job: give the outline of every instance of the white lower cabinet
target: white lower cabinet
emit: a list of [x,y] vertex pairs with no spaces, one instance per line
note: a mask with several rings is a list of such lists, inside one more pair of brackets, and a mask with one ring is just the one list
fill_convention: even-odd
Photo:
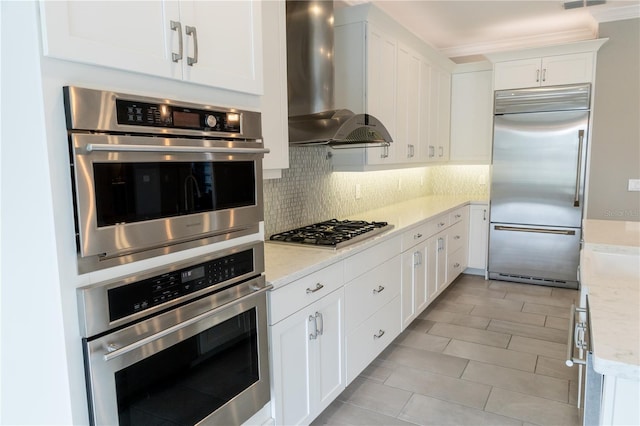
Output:
[[276,425],[308,424],[328,406],[345,388],[344,345],[344,287],[340,288],[270,327],[273,402]]
[[468,268],[482,270],[486,270],[489,225],[488,218],[488,205],[471,205],[469,216],[469,235],[468,258]]

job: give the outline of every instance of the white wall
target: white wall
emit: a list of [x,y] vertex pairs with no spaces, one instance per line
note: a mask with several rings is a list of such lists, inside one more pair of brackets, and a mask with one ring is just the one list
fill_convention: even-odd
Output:
[[1,190],[2,229],[1,250],[1,349],[0,380],[2,391],[0,424],[73,424],[68,379],[61,304],[60,287],[53,222],[53,206],[49,175],[48,149],[44,126],[38,46],[38,29],[34,20],[36,4],[30,2],[1,2],[2,14],[2,73],[1,77],[2,97],[1,103],[2,123]]

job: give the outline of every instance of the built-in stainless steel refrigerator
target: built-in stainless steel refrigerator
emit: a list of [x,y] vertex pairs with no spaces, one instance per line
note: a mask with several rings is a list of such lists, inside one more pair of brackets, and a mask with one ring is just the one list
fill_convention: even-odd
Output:
[[494,135],[492,169],[488,274],[490,279],[495,279],[578,289],[577,272],[580,246],[590,101],[590,84],[495,91]]

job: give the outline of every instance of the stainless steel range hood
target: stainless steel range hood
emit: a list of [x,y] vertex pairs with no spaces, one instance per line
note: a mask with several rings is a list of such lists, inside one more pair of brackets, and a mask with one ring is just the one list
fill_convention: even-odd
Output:
[[370,114],[356,114],[346,109],[334,109],[333,20],[333,1],[309,0],[288,0],[286,4],[289,128],[289,140],[291,145],[327,145],[333,148],[353,148],[367,146],[388,146],[392,141],[390,134],[381,122]]

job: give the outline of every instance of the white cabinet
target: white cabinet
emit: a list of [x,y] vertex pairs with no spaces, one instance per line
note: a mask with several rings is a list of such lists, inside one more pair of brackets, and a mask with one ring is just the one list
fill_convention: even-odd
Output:
[[344,348],[344,288],[340,288],[270,327],[273,402],[276,424],[296,425],[309,423],[329,405],[345,389]]
[[336,9],[335,44],[335,103],[337,108],[348,108],[357,113],[364,112],[376,116],[390,132],[393,142],[389,148],[369,148],[334,151],[332,162],[335,170],[343,171],[376,170],[411,166],[430,162],[447,162],[449,155],[449,138],[451,73],[446,68],[448,60],[434,51],[373,6],[367,4]]
[[456,73],[452,74],[451,93],[451,131],[450,162],[473,164],[490,164],[491,160],[493,109],[493,74],[491,70]]
[[271,151],[265,155],[263,166],[265,178],[281,178],[281,170],[289,168],[288,117],[286,48],[285,1],[267,1],[262,3],[262,17],[264,65],[264,93],[261,100],[263,145]]
[[488,213],[488,205],[471,205],[469,217],[469,236],[468,259],[468,268],[478,269],[484,271],[486,267],[488,244],[488,234],[489,230]]
[[430,127],[428,160],[432,162],[446,162],[449,158],[450,135],[451,81],[451,75],[449,72],[434,66],[431,71],[430,112]]
[[401,305],[402,329],[406,328],[466,267],[467,259],[468,219],[468,207],[465,206],[430,220],[403,234]]
[[94,2],[68,1],[53,2],[41,1],[41,16],[44,54],[52,57],[180,80],[252,94],[261,94],[262,88],[261,1],[224,1],[208,2],[180,0],[182,1],[126,2],[98,1]]
[[400,332],[400,283],[401,279],[400,238],[393,238],[345,259],[345,288],[346,372],[347,384],[357,377],[375,357],[387,347]]
[[[384,125],[395,142],[397,138],[396,120],[397,116],[396,93],[397,89],[396,82],[398,42],[394,37],[371,23],[363,22],[335,26],[335,46],[334,50],[335,68],[335,108],[347,108],[356,113],[368,113],[379,119]],[[383,148],[375,147],[334,151],[334,164],[339,167],[362,166],[382,167],[398,162],[397,157],[402,154],[396,143],[392,143],[389,147]]]
[[530,58],[496,63],[494,68],[495,90],[510,89],[543,86],[548,86],[578,83],[590,83],[593,79],[595,54],[591,52],[578,53],[537,58]]

